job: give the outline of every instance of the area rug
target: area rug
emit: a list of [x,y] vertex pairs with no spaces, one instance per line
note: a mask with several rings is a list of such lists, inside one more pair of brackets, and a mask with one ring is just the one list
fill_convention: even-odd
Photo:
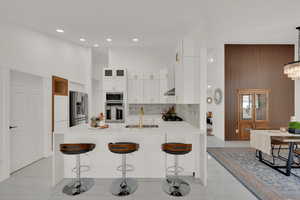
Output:
[[[262,200],[300,200],[300,178],[296,176],[292,175],[288,177],[282,174],[260,162],[256,159],[255,154],[255,150],[250,148],[208,148],[208,153],[213,157],[234,176],[249,190],[258,198]],[[293,169],[293,173],[298,174],[300,173],[299,169]]]

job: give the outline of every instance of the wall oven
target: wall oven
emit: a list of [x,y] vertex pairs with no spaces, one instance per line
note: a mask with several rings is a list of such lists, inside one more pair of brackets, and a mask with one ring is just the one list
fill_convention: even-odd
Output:
[[124,114],[124,106],[123,93],[119,92],[107,92],[105,96],[106,96],[105,108],[106,116],[106,122],[109,123],[122,123],[125,121]]
[[88,123],[88,95],[85,93],[73,91],[70,91],[70,114],[70,127],[75,126],[81,124]]

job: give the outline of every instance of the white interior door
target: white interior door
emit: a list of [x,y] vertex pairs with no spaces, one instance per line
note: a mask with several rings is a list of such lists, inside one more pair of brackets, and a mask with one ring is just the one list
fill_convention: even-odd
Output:
[[42,84],[42,78],[35,76],[23,73],[17,72],[11,72],[11,80],[10,84],[11,88],[10,93],[10,141],[11,154],[10,158],[11,162],[11,173],[43,157],[43,107]]

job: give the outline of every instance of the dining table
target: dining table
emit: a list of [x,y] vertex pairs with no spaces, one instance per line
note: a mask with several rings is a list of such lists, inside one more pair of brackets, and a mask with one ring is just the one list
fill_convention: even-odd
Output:
[[[300,166],[298,163],[294,162],[294,158],[296,150],[297,144],[300,144],[300,135],[297,135],[286,132],[283,132],[279,130],[251,130],[250,133],[250,145],[251,147],[256,149],[257,154],[256,155],[259,161],[270,167],[287,176],[290,176],[293,168],[300,168]],[[272,146],[272,141],[276,141],[281,144],[283,144],[287,146],[287,158],[283,160],[284,164],[278,165],[269,161],[265,159],[264,158],[264,154],[266,154],[270,156],[274,156],[272,152],[273,151]]]

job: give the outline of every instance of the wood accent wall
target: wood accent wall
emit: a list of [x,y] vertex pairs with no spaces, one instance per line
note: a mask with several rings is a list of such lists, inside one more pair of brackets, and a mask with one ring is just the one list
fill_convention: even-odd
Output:
[[274,127],[287,126],[290,116],[294,116],[294,82],[285,75],[283,73],[283,65],[294,60],[294,45],[249,45],[227,44],[225,46],[225,140],[241,140],[240,135],[236,132],[238,116],[238,110],[236,94],[238,89],[256,88],[259,89],[270,89],[269,112],[270,122],[269,126]]

